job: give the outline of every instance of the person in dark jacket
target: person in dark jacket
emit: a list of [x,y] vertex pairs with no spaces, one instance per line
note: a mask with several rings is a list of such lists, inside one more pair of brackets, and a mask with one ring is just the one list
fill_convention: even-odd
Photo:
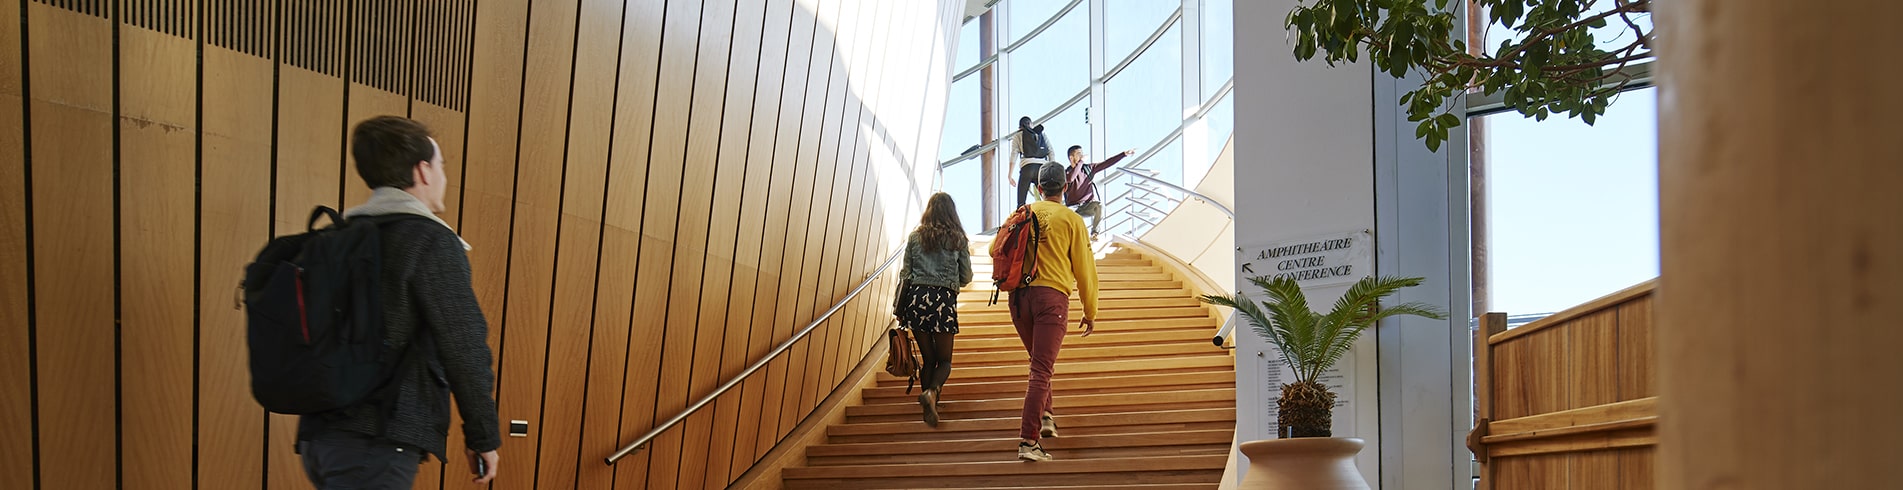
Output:
[[1100,230],[1100,224],[1103,212],[1101,203],[1097,199],[1094,181],[1095,175],[1113,166],[1125,158],[1135,153],[1134,149],[1126,150],[1102,162],[1091,164],[1084,163],[1086,157],[1081,146],[1073,145],[1068,150],[1070,165],[1067,169],[1067,185],[1065,193],[1065,205],[1073,208],[1081,216],[1088,216],[1092,218],[1090,231],[1093,241]]
[[405,118],[382,116],[362,122],[353,130],[351,148],[359,174],[374,192],[367,202],[344,212],[345,219],[402,213],[429,217],[382,224],[382,303],[387,347],[401,355],[388,385],[364,402],[338,411],[300,417],[297,448],[311,482],[319,489],[410,489],[419,467],[431,455],[446,460],[446,441],[450,418],[450,397],[452,392],[464,421],[465,451],[475,483],[487,483],[497,476],[501,444],[485,322],[472,289],[466,244],[435,214],[444,211],[443,196],[449,184],[440,148],[422,124]]
[[1051,163],[1051,149],[1042,124],[1033,126],[1033,121],[1029,116],[1019,118],[1019,129],[1013,136],[1013,155],[1019,163],[1018,179],[1013,180],[1007,172],[1006,181],[1017,189],[1017,206],[1021,207],[1025,205],[1035,186],[1039,171],[1045,163]]
[[920,379],[922,387],[918,400],[926,424],[936,427],[938,422],[937,403],[940,391],[950,374],[954,337],[959,331],[957,309],[957,291],[972,281],[973,275],[968,241],[952,199],[947,193],[939,192],[930,197],[917,228],[909,234],[900,278],[901,287],[895,306],[895,313],[903,327],[912,331],[921,353]]

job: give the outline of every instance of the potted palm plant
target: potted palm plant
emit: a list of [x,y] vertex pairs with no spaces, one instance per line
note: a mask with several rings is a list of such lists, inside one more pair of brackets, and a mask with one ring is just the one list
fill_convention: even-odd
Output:
[[1244,316],[1256,333],[1280,350],[1282,362],[1294,372],[1294,382],[1283,384],[1277,402],[1277,421],[1284,439],[1243,443],[1242,451],[1251,458],[1251,468],[1244,482],[1244,488],[1368,488],[1353,464],[1353,456],[1364,444],[1359,438],[1331,438],[1332,410],[1337,396],[1317,379],[1343,358],[1366,329],[1385,318],[1408,315],[1444,320],[1445,314],[1434,306],[1416,302],[1384,306],[1379,301],[1404,288],[1419,285],[1423,278],[1370,276],[1355,282],[1328,312],[1319,314],[1311,309],[1302,288],[1291,278],[1258,276],[1249,280],[1266,292],[1269,300],[1258,303],[1239,292],[1235,296],[1205,295],[1200,298],[1203,302],[1232,308]]

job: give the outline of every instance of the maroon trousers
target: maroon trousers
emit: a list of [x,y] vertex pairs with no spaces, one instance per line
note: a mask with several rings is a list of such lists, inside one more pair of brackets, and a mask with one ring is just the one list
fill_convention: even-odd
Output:
[[1014,326],[1030,358],[1030,365],[1026,396],[1021,415],[1020,438],[1033,441],[1041,440],[1041,415],[1052,408],[1050,379],[1066,332],[1069,302],[1068,295],[1052,288],[1039,286],[1018,289],[1010,292],[1009,308]]

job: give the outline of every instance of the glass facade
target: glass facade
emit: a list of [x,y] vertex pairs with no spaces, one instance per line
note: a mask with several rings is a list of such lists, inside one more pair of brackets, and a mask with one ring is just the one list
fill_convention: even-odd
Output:
[[[1232,0],[1001,0],[988,15],[970,18],[963,28],[954,84],[950,93],[940,161],[942,176],[939,187],[954,196],[969,232],[985,233],[1016,205],[1015,188],[1007,188],[1006,176],[1015,177],[1009,145],[1018,118],[1027,116],[1042,123],[1058,159],[1069,145],[1081,146],[1092,162],[1131,148],[1137,153],[1117,166],[1176,186],[1194,187],[1217,157],[1233,126],[1230,91],[1233,57]],[[1138,235],[1184,198],[1181,194],[1143,178],[1115,172],[1098,175],[1099,197],[1107,211],[1104,231]],[[996,34],[996,53],[982,53],[978,40],[987,27]],[[988,186],[996,203],[988,216],[981,206]],[[989,95],[980,90],[988,72],[993,82]],[[982,167],[995,164],[992,179],[986,181]],[[991,114],[984,113],[985,96],[990,96]],[[983,141],[986,126],[994,138]]]

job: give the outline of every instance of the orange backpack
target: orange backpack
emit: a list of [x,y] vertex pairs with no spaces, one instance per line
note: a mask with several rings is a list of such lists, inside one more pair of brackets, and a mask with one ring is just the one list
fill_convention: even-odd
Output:
[[1040,240],[1041,226],[1035,213],[1027,205],[1020,207],[1011,214],[1000,228],[989,248],[992,265],[992,279],[996,288],[989,304],[996,304],[999,292],[1010,291],[1029,285],[1037,277],[1036,246]]

